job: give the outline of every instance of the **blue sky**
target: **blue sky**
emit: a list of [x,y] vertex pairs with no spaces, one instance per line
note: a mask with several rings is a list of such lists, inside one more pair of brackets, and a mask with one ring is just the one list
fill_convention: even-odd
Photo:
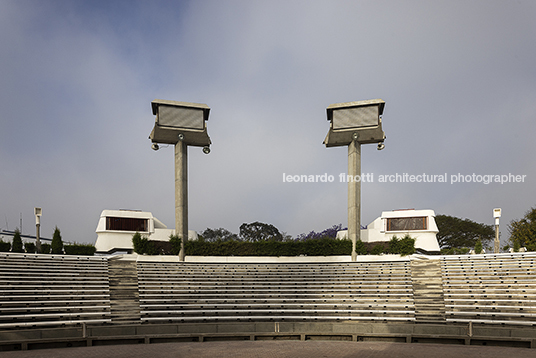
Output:
[[536,170],[534,163],[536,120],[536,23],[536,3],[530,1],[41,1],[0,1],[0,167],[0,228],[16,228],[22,212],[24,233],[35,233],[33,207],[43,207],[42,235],[50,237],[58,225],[65,241],[94,242],[96,226],[101,210],[125,208],[150,211],[170,228],[174,228],[174,188],[173,147],[152,151],[148,137],[154,123],[150,101],[160,99],[205,103],[212,108],[207,127],[213,143],[208,157],[198,148],[189,149],[189,224],[194,231],[223,227],[236,233],[243,222],[263,221],[293,235],[347,223],[347,188],[346,183],[283,183],[282,174],[337,175],[347,170],[346,148],[326,148],[321,144],[328,130],[325,108],[333,103],[380,98],[386,102],[382,125],[387,137],[383,152],[368,144],[362,148],[362,172],[376,175],[401,173],[416,174],[507,174],[526,175],[524,183],[362,183],[362,224],[371,222],[385,210],[416,208],[493,224],[492,209],[502,207],[501,232],[503,242],[508,237],[507,222],[520,217],[535,204]]

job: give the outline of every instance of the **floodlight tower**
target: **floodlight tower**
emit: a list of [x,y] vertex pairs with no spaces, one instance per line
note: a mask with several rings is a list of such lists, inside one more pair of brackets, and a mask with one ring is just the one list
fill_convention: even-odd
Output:
[[211,141],[208,135],[206,124],[209,114],[210,108],[205,104],[160,100],[151,101],[153,115],[156,115],[155,125],[149,137],[152,142],[152,149],[159,150],[159,144],[173,144],[175,148],[175,234],[181,238],[181,247],[178,260],[185,261],[184,243],[188,238],[188,187],[187,164],[187,146],[195,146],[202,147],[205,154],[209,154]]
[[382,150],[384,146],[385,134],[382,129],[381,118],[385,104],[381,99],[333,104],[327,107],[327,118],[330,123],[330,129],[324,141],[325,147],[348,146],[348,235],[352,243],[352,261],[356,261],[356,243],[360,236],[360,222],[361,210],[360,206],[361,196],[361,144],[378,143],[377,150]]

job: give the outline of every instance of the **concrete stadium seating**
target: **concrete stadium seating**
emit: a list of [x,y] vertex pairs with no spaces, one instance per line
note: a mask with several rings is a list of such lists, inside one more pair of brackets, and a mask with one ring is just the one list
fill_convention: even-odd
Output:
[[107,266],[107,259],[102,257],[51,255],[4,253],[0,253],[0,329],[7,328],[41,326],[54,326],[84,322],[95,324],[109,321],[110,307]]
[[146,257],[142,260],[135,255],[101,257],[0,253],[0,329],[89,324],[155,324],[221,322],[253,322],[352,321],[438,323],[498,323],[504,325],[536,325],[536,253],[448,256],[413,256],[395,260],[346,262],[256,263],[181,263]]
[[445,256],[441,258],[447,322],[464,322],[530,325],[536,325],[536,253],[518,253],[511,254],[460,256]]
[[266,320],[398,320],[410,321],[414,319],[410,267],[408,261],[322,264],[317,263],[299,264],[189,264],[138,262],[138,281],[142,322],[169,322],[235,320],[253,321]]

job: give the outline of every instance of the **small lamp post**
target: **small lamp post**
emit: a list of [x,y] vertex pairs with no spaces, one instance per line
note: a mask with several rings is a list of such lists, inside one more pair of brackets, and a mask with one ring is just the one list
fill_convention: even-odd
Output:
[[493,211],[493,216],[495,220],[495,232],[494,249],[494,253],[499,253],[500,249],[499,230],[499,219],[501,216],[501,208],[495,208]]
[[160,100],[155,100],[151,102],[153,115],[156,115],[155,125],[149,137],[152,142],[152,149],[159,150],[159,144],[173,144],[175,148],[175,234],[181,237],[181,247],[178,260],[185,261],[184,243],[188,238],[188,188],[187,165],[187,146],[194,146],[202,147],[205,154],[209,154],[211,141],[207,132],[206,122],[208,119],[210,108],[205,104]]
[[348,235],[352,243],[352,261],[356,261],[356,243],[360,236],[360,220],[361,212],[360,208],[361,192],[361,144],[378,143],[378,150],[384,149],[385,134],[382,129],[381,118],[385,104],[381,99],[333,104],[327,107],[327,118],[330,123],[330,129],[324,141],[325,147],[348,146]]
[[36,220],[36,247],[37,253],[41,253],[40,231],[40,218],[42,215],[42,208],[36,207],[34,208],[34,212]]

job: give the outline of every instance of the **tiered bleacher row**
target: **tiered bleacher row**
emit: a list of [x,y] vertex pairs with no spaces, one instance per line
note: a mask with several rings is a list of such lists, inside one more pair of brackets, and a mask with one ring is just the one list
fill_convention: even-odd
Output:
[[408,261],[345,263],[239,264],[183,264],[156,262],[138,262],[138,279],[141,315],[142,322],[228,321],[293,320],[352,320],[413,321],[414,317],[410,266]]
[[55,255],[0,253],[0,329],[13,327],[54,326],[77,323],[102,323],[110,321],[110,306],[107,263],[107,259],[102,257]]
[[536,325],[536,253],[517,253],[513,254],[458,256],[443,256],[441,260],[442,264],[443,287],[446,311],[446,321],[454,322],[492,323],[522,325]]
[[457,323],[499,323],[507,325],[536,325],[536,253],[423,257],[417,256],[394,260],[327,263],[312,262],[288,263],[189,263],[162,261],[157,257],[139,259],[135,256],[107,258],[101,257],[0,253],[0,329],[61,326],[75,324],[135,324],[195,322],[308,321],[365,321]]

